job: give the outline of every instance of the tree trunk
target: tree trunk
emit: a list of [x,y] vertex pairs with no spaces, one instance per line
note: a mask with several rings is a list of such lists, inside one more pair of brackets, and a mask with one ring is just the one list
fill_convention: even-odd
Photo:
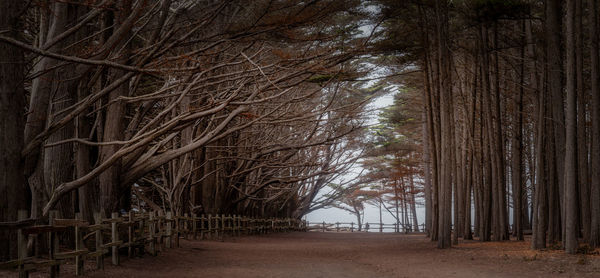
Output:
[[564,172],[565,174],[564,194],[565,202],[565,238],[564,245],[566,253],[575,254],[577,250],[578,226],[577,212],[578,206],[577,181],[577,118],[576,66],[575,29],[575,0],[567,0],[566,43],[566,56],[567,94],[566,98],[567,102],[566,119],[566,137],[565,166]]
[[591,0],[590,6],[591,42],[590,52],[591,51],[590,59],[591,61],[591,86],[592,102],[591,108],[592,122],[592,146],[591,159],[592,171],[590,196],[591,212],[591,216],[590,239],[589,243],[592,248],[600,247],[600,171],[596,170],[600,168],[600,72],[599,45],[600,35],[598,25],[598,0]]
[[431,190],[432,185],[431,170],[431,161],[429,141],[429,135],[426,111],[423,116],[424,120],[422,130],[423,128],[423,152],[424,150],[423,162],[425,181],[424,187],[425,199],[425,232],[428,238],[430,237],[431,217],[431,210],[432,212],[431,203],[431,199],[432,195]]
[[583,42],[583,22],[582,24],[583,13],[582,0],[576,0],[576,52],[577,84],[577,126],[578,176],[578,186],[580,210],[580,225],[583,231],[583,236],[584,242],[589,242],[590,218],[589,179],[588,166],[589,168],[587,143],[586,120],[586,92],[584,83]]
[[[100,208],[107,217],[113,212],[119,211],[122,207],[120,198],[131,198],[126,189],[129,185],[123,184],[121,180],[122,169],[121,160],[99,175],[100,199]],[[125,105],[122,100],[118,100],[118,97],[127,96],[129,91],[129,82],[125,82],[109,94],[108,100],[109,104],[106,109],[104,127],[103,142],[107,142],[123,140],[124,130]],[[114,14],[114,26],[113,30],[117,30],[126,20],[132,10],[132,0],[120,1],[117,10]],[[118,151],[119,145],[109,145],[107,146],[101,146],[99,155],[101,163],[105,161]],[[128,55],[127,47],[123,43],[119,43],[116,49],[123,49],[124,53],[115,53],[121,57],[120,63],[126,64]],[[125,74],[122,70],[113,69],[109,71],[109,82],[113,82]]]
[[[523,36],[523,43],[520,50],[521,58],[519,78],[520,78],[520,85],[518,91],[518,96],[514,98],[513,117],[514,128],[513,129],[513,140],[511,144],[512,150],[512,162],[511,173],[513,189],[513,235],[519,240],[523,240],[523,233],[522,204],[523,196],[522,173],[521,166],[523,165],[523,161],[521,153],[523,137],[522,135],[523,107],[524,80],[525,72],[525,49],[526,43],[525,36]],[[525,23],[523,20],[522,25],[522,31],[525,31]]]
[[[435,225],[433,219],[435,216],[434,197],[435,199],[435,188],[437,183],[438,175],[436,149],[434,130],[433,108],[431,96],[432,92],[430,75],[431,71],[429,65],[430,61],[429,52],[429,36],[422,23],[421,42],[424,48],[422,60],[424,85],[424,111],[423,138],[425,181],[425,230],[428,237],[432,237],[432,226]],[[419,7],[419,12],[421,23],[425,22],[421,7]]]
[[[23,81],[25,77],[25,63],[22,49],[0,42],[0,131],[0,152],[2,156],[0,163],[0,222],[17,220],[17,211],[23,209],[28,209],[28,192],[22,170],[21,152],[23,148],[23,134],[25,122],[25,90],[23,86]],[[0,30],[11,30],[5,35],[15,37],[22,33],[20,16],[23,8],[26,3],[20,0],[6,0],[0,2]],[[16,255],[17,247],[16,233],[9,234],[8,230],[0,230],[0,261],[7,261],[11,255]]]
[[451,245],[451,229],[452,221],[451,217],[452,203],[452,157],[453,155],[451,147],[452,141],[452,128],[451,115],[452,111],[451,102],[452,95],[451,70],[450,71],[448,36],[448,17],[447,2],[444,0],[437,0],[436,3],[438,46],[439,55],[438,60],[440,71],[440,80],[438,81],[440,90],[440,101],[441,142],[441,178],[439,200],[439,214],[440,218],[438,232],[438,248],[449,248]]
[[[41,57],[34,67],[35,74],[40,74],[38,77],[32,80],[31,91],[24,132],[24,141],[25,147],[46,128],[49,106],[52,96],[57,60],[47,57]],[[48,196],[46,185],[44,178],[44,161],[45,151],[41,146],[35,149],[30,153],[25,155],[23,173],[29,180],[29,184],[32,195],[31,215],[35,218],[42,215],[42,207],[46,204]],[[67,12],[67,4],[63,3],[53,3],[52,12],[40,9],[40,22],[39,47],[41,47],[48,41],[52,40],[66,30]],[[47,50],[57,52],[60,50],[61,44],[56,44]]]
[[419,232],[419,228],[417,216],[416,207],[415,192],[414,179],[413,175],[410,175],[409,179],[410,183],[410,203],[413,226],[413,231],[415,232]]
[[546,189],[547,185],[546,174],[546,160],[544,155],[545,149],[545,142],[544,138],[546,133],[546,122],[545,115],[547,114],[545,110],[546,104],[546,91],[542,89],[543,90],[539,90],[539,97],[536,138],[536,148],[535,152],[536,160],[536,172],[533,203],[532,222],[532,239],[531,243],[532,249],[542,249],[546,247],[546,233],[548,220],[547,217],[547,194]]
[[483,115],[482,124],[482,135],[485,136],[485,140],[482,144],[483,152],[483,161],[485,169],[484,174],[484,185],[483,189],[484,199],[484,211],[483,215],[484,227],[484,232],[482,236],[482,241],[487,241],[491,240],[492,228],[494,229],[494,236],[495,240],[499,240],[499,220],[497,213],[498,209],[498,201],[496,181],[498,173],[497,174],[496,160],[494,154],[494,141],[491,96],[490,68],[488,38],[488,26],[481,26],[482,68],[481,66],[483,90],[482,93],[482,111]]
[[[562,69],[561,36],[562,32],[561,21],[562,17],[561,0],[550,0],[546,2],[546,37],[547,55],[548,79],[548,90],[550,91],[552,110],[552,119],[554,139],[554,147],[555,157],[554,162],[555,176],[557,180],[557,188],[558,192],[564,192],[564,177],[565,137],[564,112],[564,103],[562,77]],[[558,212],[557,219],[564,219],[564,210],[562,193],[558,195],[554,194],[557,200],[555,211]],[[552,241],[557,241],[561,239],[561,233],[560,224],[551,224],[549,229],[558,228],[549,239]],[[550,217],[554,216],[554,212],[550,210]],[[554,203],[554,200],[549,200],[550,204]]]
[[494,229],[494,233],[495,240],[508,240],[507,210],[506,201],[506,185],[504,155],[504,144],[502,128],[502,124],[500,96],[501,92],[500,87],[499,57],[498,52],[500,51],[498,35],[498,23],[496,22],[493,27],[494,38],[494,46],[497,50],[494,53],[494,70],[495,74],[494,85],[494,102],[495,106],[493,110],[494,112],[494,124],[491,125],[495,133],[493,143],[494,147],[493,158],[495,160],[496,174],[494,183],[496,187],[495,191],[497,195],[493,198],[496,200],[496,210],[494,213],[496,216],[496,228]]

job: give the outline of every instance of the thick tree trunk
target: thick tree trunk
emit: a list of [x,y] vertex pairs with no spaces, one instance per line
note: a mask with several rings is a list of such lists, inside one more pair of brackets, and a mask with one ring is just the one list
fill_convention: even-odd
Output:
[[[122,169],[122,164],[120,160],[98,176],[100,191],[100,207],[104,214],[108,216],[122,208],[126,209],[120,198],[130,198],[130,194],[127,189],[130,185],[125,184],[121,181]],[[118,100],[118,97],[127,96],[129,91],[129,83],[125,82],[109,94],[108,101],[109,105],[106,109],[102,141],[107,142],[123,140],[124,130],[125,105],[122,100]],[[114,14],[114,30],[117,30],[126,20],[132,10],[132,0],[125,1],[120,1]],[[106,146],[101,146],[99,152],[100,163],[105,161],[118,151],[120,145],[108,145]],[[124,53],[115,53],[122,58],[119,59],[122,64],[126,64],[128,56],[127,46],[119,42],[116,49],[123,49]],[[114,82],[125,74],[122,70],[113,69],[109,71],[109,82]]]
[[592,182],[590,192],[591,216],[590,239],[590,246],[594,248],[600,246],[600,171],[596,170],[600,168],[600,70],[599,47],[600,35],[598,25],[598,0],[590,0],[590,13],[591,35],[592,41],[590,49],[591,53],[590,57],[591,63],[591,87],[592,103],[591,107],[592,123],[592,133],[591,164],[593,169],[591,178]]
[[[554,161],[556,174],[558,192],[564,192],[564,177],[565,137],[564,112],[564,103],[562,77],[562,55],[561,51],[562,17],[561,0],[550,0],[546,2],[546,36],[548,79],[548,88],[551,97],[552,113],[552,119],[554,139],[554,147],[555,157]],[[558,213],[557,217],[559,221],[564,218],[564,210],[562,194],[554,196],[559,200],[555,204],[559,207],[554,208]],[[550,238],[551,241],[557,241],[561,239],[561,229],[558,227],[558,235],[556,231]],[[548,227],[552,229],[559,226],[561,224],[553,224]],[[554,212],[550,210],[550,216],[554,216]],[[551,199],[550,204],[554,203]]]
[[[45,148],[43,158],[44,180],[47,192],[52,192],[56,187],[65,182],[72,180],[74,171],[73,158],[73,143],[64,143],[59,145]],[[48,124],[54,121],[61,119],[60,111],[70,106],[74,103],[74,88],[68,86],[70,82],[65,83],[56,81],[56,93],[53,98],[50,106]],[[61,213],[61,217],[69,219],[74,218],[75,206],[74,194],[67,194],[58,202],[58,209]],[[50,135],[45,144],[50,144],[73,138],[74,134],[74,124],[71,122]],[[62,68],[56,70],[54,80],[70,80],[74,78],[72,68]]]
[[[30,208],[28,202],[29,198],[25,179],[22,170],[21,152],[23,148],[23,134],[25,122],[25,92],[23,81],[25,77],[25,64],[23,51],[19,48],[0,42],[0,152],[2,159],[0,163],[0,222],[17,220],[17,214],[18,210]],[[8,36],[14,37],[21,33],[20,14],[26,2],[19,0],[2,0],[0,4],[0,30],[9,30]],[[12,254],[14,259],[17,250],[15,233],[10,234],[7,230],[0,230],[0,261],[7,261]]]
[[483,115],[482,124],[482,135],[486,138],[482,144],[484,151],[483,161],[485,169],[484,174],[484,186],[483,190],[484,198],[484,212],[483,216],[484,226],[484,233],[482,237],[483,242],[491,240],[492,228],[494,233],[494,239],[499,241],[499,215],[497,215],[498,207],[498,200],[496,183],[498,179],[495,155],[492,112],[491,97],[492,92],[491,87],[489,52],[488,39],[488,30],[487,26],[481,26],[482,68],[482,82],[483,86],[482,97],[482,111]]
[[[450,157],[452,176],[451,180],[452,188],[452,195],[447,197],[450,202],[452,202],[452,244],[458,244],[458,238],[461,233],[460,231],[462,227],[460,224],[460,202],[462,198],[460,195],[460,188],[458,176],[457,156],[460,154],[460,150],[458,146],[457,134],[458,124],[455,120],[456,118],[452,93],[451,96],[448,100],[450,109],[449,115],[450,119],[450,126],[453,126],[447,131],[451,133],[450,136],[451,159]],[[452,91],[451,87],[450,91]]]
[[[48,111],[47,128],[54,122],[62,120],[66,113],[59,113],[74,104],[77,99],[78,84],[81,78],[80,74],[78,74],[76,65],[66,65],[52,70],[52,77],[50,102]],[[73,164],[74,160],[73,143],[62,143],[58,145],[44,148],[43,156],[44,181],[48,192],[52,192],[56,187],[65,182],[72,181],[75,169]],[[78,5],[63,3],[57,3],[57,8],[64,11],[59,14],[65,18],[56,19],[58,23],[63,25],[57,29],[65,29],[69,26],[75,25],[82,13],[81,12],[82,7]],[[68,123],[51,134],[46,141],[46,144],[50,144],[73,138],[75,134],[75,125],[73,121],[69,121]],[[62,198],[58,204],[58,208],[64,218],[74,218],[77,204],[76,192],[71,193]],[[56,45],[61,47],[77,42],[83,35],[77,34],[65,39]],[[88,214],[89,220],[93,216]]]
[[424,47],[422,60],[424,87],[423,95],[424,105],[424,114],[423,135],[425,174],[425,205],[426,209],[425,216],[425,231],[428,237],[433,238],[432,234],[436,212],[434,205],[435,201],[435,187],[437,187],[438,173],[437,165],[436,146],[434,131],[434,126],[432,97],[431,74],[429,48],[429,35],[424,25],[425,19],[421,7],[419,7],[419,13],[421,25],[421,42]]
[[542,249],[546,247],[546,233],[548,220],[547,217],[547,194],[546,189],[547,185],[546,174],[546,159],[544,155],[545,149],[545,142],[544,138],[546,133],[546,124],[545,115],[547,114],[545,110],[546,103],[545,90],[539,90],[539,97],[536,138],[536,147],[535,151],[536,161],[536,172],[534,193],[533,200],[532,225],[532,238],[531,245],[532,249]]
[[[465,157],[466,163],[464,173],[465,190],[464,195],[464,216],[463,239],[470,240],[474,239],[471,226],[472,222],[472,199],[475,199],[474,182],[474,172],[475,146],[474,142],[475,138],[475,132],[477,89],[478,83],[477,85],[478,76],[477,72],[478,66],[476,58],[473,64],[473,71],[475,75],[471,84],[472,96],[470,104],[470,110],[466,111],[468,118],[469,116],[468,126],[465,126],[465,132],[466,136],[465,143],[466,154]],[[477,211],[477,206],[475,206],[475,211]]]
[[567,0],[566,43],[566,71],[567,89],[566,104],[566,140],[565,163],[564,200],[565,208],[565,234],[564,245],[566,253],[575,254],[578,247],[578,220],[577,216],[578,210],[577,177],[577,107],[576,76],[575,20],[575,0]]
[[[82,218],[93,223],[93,213],[99,212],[99,190],[97,180],[93,181],[83,186],[78,189],[78,205],[79,211],[82,215]],[[85,144],[77,143],[75,150],[75,169],[77,178],[80,178],[86,175],[92,169],[92,163],[96,162],[97,158],[93,153],[92,149],[93,148]],[[89,117],[86,115],[81,115],[77,117],[76,126],[77,137],[83,139],[88,139],[92,130],[93,122],[93,118]],[[87,96],[87,94],[82,87],[78,91],[78,99],[80,100]]]
[[493,158],[495,162],[496,171],[496,175],[494,180],[496,196],[494,198],[496,201],[496,209],[494,213],[496,216],[496,227],[494,230],[494,234],[495,240],[508,240],[508,234],[506,196],[506,187],[505,166],[504,159],[505,155],[504,150],[504,144],[502,127],[501,104],[501,100],[499,61],[499,57],[498,53],[500,48],[499,44],[498,23],[495,23],[493,28],[494,38],[494,47],[499,50],[494,51],[494,70],[495,74],[494,83],[494,110],[494,118],[493,116],[494,123],[489,127],[493,127],[494,132],[493,139],[494,148],[493,153]]
[[[546,158],[547,174],[547,212],[548,222],[547,226],[548,230],[548,242],[553,245],[561,241],[561,216],[560,201],[561,195],[558,183],[557,173],[558,173],[556,160],[558,159],[562,160],[565,158],[557,158],[555,150],[555,139],[554,141],[551,135],[545,142],[546,151],[544,153]],[[554,134],[554,130],[555,126],[551,119],[552,119],[552,115],[551,111],[546,111],[545,123],[547,132],[544,136],[550,134]],[[552,109],[552,98],[547,99],[547,108]]]
[[449,248],[451,245],[451,232],[452,220],[451,216],[452,204],[452,174],[453,170],[452,157],[453,155],[451,147],[452,143],[452,128],[451,115],[452,111],[451,102],[452,94],[451,71],[450,69],[448,37],[448,17],[447,2],[444,0],[437,0],[436,3],[438,46],[439,56],[438,62],[440,70],[440,79],[438,82],[440,85],[440,108],[441,138],[441,179],[439,196],[439,214],[440,218],[438,232],[438,248]]
[[[522,173],[521,166],[523,165],[523,161],[521,153],[522,149],[523,133],[522,135],[523,107],[522,101],[523,102],[525,67],[525,51],[526,43],[525,36],[523,36],[523,43],[520,50],[521,58],[519,77],[520,79],[520,85],[518,91],[518,96],[514,98],[513,117],[513,139],[511,144],[512,150],[512,160],[511,171],[513,194],[513,235],[519,240],[523,240],[523,230],[522,207],[523,194]],[[522,25],[522,31],[524,31],[525,23],[523,20]]]
[[[32,80],[30,100],[24,132],[24,142],[26,146],[37,136],[44,130],[46,126],[50,102],[52,100],[53,86],[57,82],[53,79],[56,77],[56,66],[59,61],[46,57],[41,57],[34,67],[34,72],[41,75]],[[23,171],[26,177],[28,177],[30,189],[32,193],[32,204],[31,209],[32,217],[36,217],[41,216],[43,207],[47,203],[48,195],[46,185],[44,178],[44,163],[45,151],[42,147],[38,147],[24,157],[24,166]],[[40,30],[39,47],[41,47],[48,41],[55,39],[55,37],[65,31],[67,22],[68,5],[64,3],[53,3],[52,12],[40,8]],[[61,44],[56,44],[47,50],[55,52],[59,52]]]
[[589,165],[588,158],[588,154],[586,124],[586,89],[584,84],[583,25],[583,5],[582,0],[576,0],[576,53],[577,83],[577,126],[578,176],[578,187],[580,210],[580,219],[579,223],[582,228],[584,243],[589,241],[590,220],[589,177],[588,169]]
[[427,116],[425,111],[423,116],[424,120],[422,130],[423,128],[423,152],[424,150],[423,162],[425,181],[424,187],[425,199],[425,232],[428,238],[430,237],[431,217],[431,210],[432,212],[431,203],[431,196],[432,198],[431,189],[432,185],[431,170],[431,161],[429,141],[429,135],[427,121]]

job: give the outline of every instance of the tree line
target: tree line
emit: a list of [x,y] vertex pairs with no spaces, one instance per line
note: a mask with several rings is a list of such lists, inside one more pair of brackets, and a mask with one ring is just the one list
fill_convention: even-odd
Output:
[[524,240],[524,233],[532,232],[531,248],[538,249],[559,245],[569,253],[576,253],[581,242],[595,249],[600,243],[600,121],[598,0],[514,0],[506,1],[494,0],[424,1],[379,1],[384,37],[389,39],[379,41],[378,50],[388,55],[384,62],[406,76],[397,81],[412,89],[421,92],[421,97],[411,99],[415,105],[421,105],[423,162],[425,189],[427,234],[443,249],[458,243],[458,238],[503,241],[513,237],[518,240]]
[[[77,212],[90,222],[95,211],[108,216],[113,212],[135,210],[161,210],[176,213],[227,213],[266,217],[299,217],[332,201],[328,199],[318,200],[318,192],[357,161],[352,152],[358,146],[353,138],[363,132],[365,106],[373,92],[361,89],[353,82],[362,75],[353,58],[364,53],[369,37],[361,34],[355,19],[363,16],[358,1],[218,1],[160,0],[34,1],[0,0],[0,131],[0,175],[0,222],[15,221],[19,209],[30,210],[31,218],[43,223],[50,209],[57,209],[62,218],[73,218]],[[16,251],[10,233],[0,230],[0,261]]]

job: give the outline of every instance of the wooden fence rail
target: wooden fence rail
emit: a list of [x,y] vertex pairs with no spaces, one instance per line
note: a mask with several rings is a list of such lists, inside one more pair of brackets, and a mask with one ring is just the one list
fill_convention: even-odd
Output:
[[[83,275],[85,259],[93,258],[96,262],[96,269],[104,269],[104,258],[110,254],[112,264],[118,265],[120,261],[120,251],[127,250],[127,256],[132,257],[136,254],[147,253],[154,255],[167,248],[179,247],[181,237],[188,239],[220,239],[226,234],[233,236],[239,236],[243,234],[263,234],[273,232],[306,231],[306,222],[297,219],[285,218],[256,219],[237,215],[174,215],[170,212],[145,212],[141,213],[131,212],[125,214],[113,213],[110,218],[103,218],[100,213],[94,213],[94,224],[83,221],[79,213],[74,219],[60,219],[57,211],[50,211],[47,225],[38,225],[28,217],[28,211],[18,211],[18,221],[0,223],[0,229],[17,231],[18,258],[0,263],[0,269],[17,269],[20,277],[28,277],[28,273],[50,267],[50,277],[58,277],[61,265],[70,260],[74,261],[76,275]],[[48,253],[46,256],[38,255],[30,256],[27,243],[31,241],[47,240]],[[69,251],[59,244],[59,238],[68,238],[71,242]],[[39,246],[40,242],[35,242],[33,246]]]
[[[373,223],[372,222],[362,223],[359,227],[359,225],[353,222],[337,222],[333,223],[319,222],[310,222],[306,221],[306,228],[308,231],[335,232],[347,231],[352,232],[359,231],[359,230],[367,232],[374,230],[379,232],[383,232],[387,229],[391,229],[395,232],[414,232],[414,227],[411,225],[399,223],[381,223],[377,222]],[[419,227],[419,231],[424,231],[425,224],[421,224]]]

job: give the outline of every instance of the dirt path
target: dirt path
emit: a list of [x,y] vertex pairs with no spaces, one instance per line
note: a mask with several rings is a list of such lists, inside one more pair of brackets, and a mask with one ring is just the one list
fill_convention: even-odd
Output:
[[[147,256],[123,261],[122,266],[109,266],[103,271],[90,271],[86,273],[91,277],[299,277],[565,277],[600,277],[600,256],[569,256],[559,251],[549,251],[537,252],[529,250],[526,242],[482,243],[471,241],[463,242],[458,246],[448,250],[437,250],[435,245],[422,235],[406,235],[367,233],[299,233],[277,234],[236,238],[228,238],[223,241],[182,241],[182,248],[168,250],[156,257]],[[69,272],[70,266],[63,266],[64,272]],[[61,277],[72,277],[67,273]]]

